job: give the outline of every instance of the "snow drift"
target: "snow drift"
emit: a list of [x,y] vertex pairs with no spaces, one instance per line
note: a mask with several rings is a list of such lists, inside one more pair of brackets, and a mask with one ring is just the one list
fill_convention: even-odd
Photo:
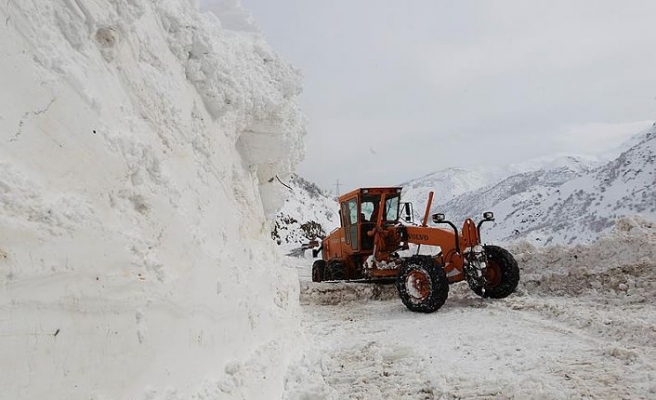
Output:
[[258,35],[227,31],[213,15],[199,13],[192,1],[176,0],[47,1],[29,0],[0,3],[0,186],[0,385],[3,398],[98,399],[139,398],[273,398],[282,391],[285,357],[298,322],[296,277],[280,267],[265,216],[272,216],[283,201],[275,175],[286,178],[301,157],[304,122],[294,101],[301,88],[298,73],[271,51]]
[[577,296],[582,294],[625,295],[633,301],[646,302],[656,294],[656,222],[636,216],[620,218],[611,232],[602,236],[590,245],[563,246],[559,245],[537,248],[532,243],[525,241],[516,242],[510,248],[522,269],[522,280],[520,287],[532,294],[568,296]]

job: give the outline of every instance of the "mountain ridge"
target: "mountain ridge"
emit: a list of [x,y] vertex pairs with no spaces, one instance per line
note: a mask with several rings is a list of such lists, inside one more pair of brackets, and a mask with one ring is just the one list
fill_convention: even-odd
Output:
[[[570,245],[590,242],[609,231],[619,218],[639,215],[648,219],[656,219],[656,196],[651,188],[656,187],[656,123],[617,146],[614,157],[581,155],[557,154],[505,166],[465,168],[453,167],[423,175],[400,184],[403,188],[403,200],[413,203],[415,220],[419,221],[423,216],[429,192],[435,192],[430,213],[441,212],[457,225],[469,217],[478,219],[484,211],[494,211],[496,215],[495,226],[484,229],[484,240],[496,242],[509,242],[527,240],[537,245],[561,244]],[[299,244],[324,235],[339,224],[337,202],[309,181],[297,176],[292,179],[293,193],[277,216],[273,236],[279,244]],[[305,224],[312,225],[314,230],[300,227]]]
[[500,182],[457,197],[443,205],[443,211],[456,220],[488,210],[495,211],[497,219],[496,226],[487,233],[492,240],[505,242],[520,239],[526,239],[543,245],[588,243],[610,229],[619,217],[637,215],[649,218],[656,218],[656,198],[648,193],[656,184],[656,130],[653,126],[637,139],[631,138],[634,144],[616,158],[596,168],[588,169],[584,166],[577,170],[567,166],[514,175]]

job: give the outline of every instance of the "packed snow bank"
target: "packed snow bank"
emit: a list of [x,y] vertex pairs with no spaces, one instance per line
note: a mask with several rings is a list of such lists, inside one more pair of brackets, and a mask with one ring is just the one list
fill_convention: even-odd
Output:
[[612,232],[589,245],[579,245],[571,247],[555,246],[538,249],[527,242],[519,242],[510,248],[522,270],[522,278],[519,286],[533,294],[577,295],[594,293],[628,295],[632,301],[644,301],[656,295],[656,223],[636,216],[620,219]]
[[256,36],[226,31],[214,15],[200,14],[190,1],[174,0],[149,1],[29,0],[0,3],[0,204],[0,384],[3,398],[96,399],[145,398],[275,398],[282,390],[281,376],[293,333],[298,327],[297,285],[294,275],[281,267],[266,218],[281,205],[284,192],[274,177],[286,179],[302,155],[303,120],[294,101],[300,90],[299,75]]

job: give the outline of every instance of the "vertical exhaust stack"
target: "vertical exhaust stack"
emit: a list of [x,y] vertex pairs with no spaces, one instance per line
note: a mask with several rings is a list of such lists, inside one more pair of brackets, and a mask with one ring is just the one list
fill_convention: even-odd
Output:
[[422,227],[426,227],[427,225],[428,219],[430,212],[434,195],[434,191],[430,191],[432,192],[429,192],[429,195],[426,208],[424,217],[422,221]]

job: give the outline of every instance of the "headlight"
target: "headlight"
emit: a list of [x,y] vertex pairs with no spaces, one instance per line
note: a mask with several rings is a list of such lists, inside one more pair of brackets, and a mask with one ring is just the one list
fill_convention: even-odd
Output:
[[432,219],[434,223],[440,223],[444,221],[445,221],[445,214],[441,213],[435,213],[437,214],[433,214]]

